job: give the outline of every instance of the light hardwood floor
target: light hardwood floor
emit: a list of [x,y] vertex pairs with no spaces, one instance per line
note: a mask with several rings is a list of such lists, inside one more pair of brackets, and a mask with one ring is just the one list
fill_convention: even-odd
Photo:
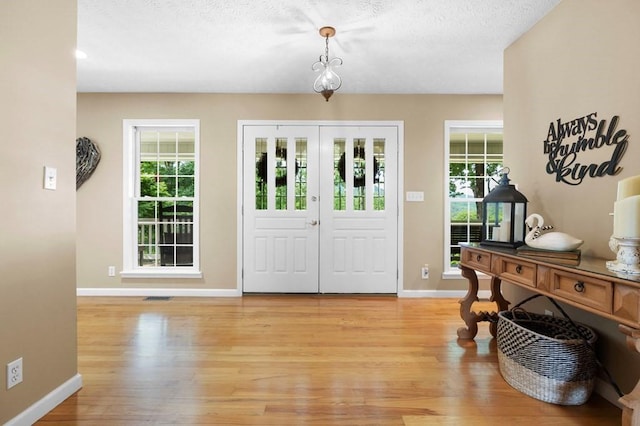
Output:
[[168,301],[145,301],[141,298],[100,298],[82,297],[78,299],[79,371],[83,377],[84,387],[37,423],[43,425],[168,425],[469,425],[620,425],[621,411],[595,394],[585,406],[564,407],[541,402],[517,392],[502,380],[497,364],[496,343],[483,323],[475,341],[458,341],[455,330],[462,325],[456,299],[402,299],[374,296],[283,296],[247,296],[240,298],[174,298]]

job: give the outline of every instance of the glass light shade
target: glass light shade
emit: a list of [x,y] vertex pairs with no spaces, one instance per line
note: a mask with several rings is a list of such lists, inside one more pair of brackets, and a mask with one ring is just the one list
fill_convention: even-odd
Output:
[[528,200],[523,194],[516,190],[514,185],[509,184],[508,174],[504,172],[498,186],[493,189],[482,201],[482,220],[481,245],[489,245],[501,247],[514,248],[524,245],[526,213]]
[[342,83],[341,79],[333,70],[333,68],[342,65],[343,62],[341,58],[334,58],[330,60],[325,56],[321,56],[319,61],[313,64],[312,69],[317,72],[320,71],[321,73],[315,81],[313,87],[315,92],[320,93],[325,97],[326,101],[328,101],[332,94],[340,88]]

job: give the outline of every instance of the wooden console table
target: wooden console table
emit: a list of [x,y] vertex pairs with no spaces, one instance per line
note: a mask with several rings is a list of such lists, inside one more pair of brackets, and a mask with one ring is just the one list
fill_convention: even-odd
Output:
[[[457,330],[458,337],[462,339],[474,339],[478,330],[478,322],[490,321],[490,332],[495,338],[497,326],[497,312],[473,312],[472,307],[473,303],[479,300],[477,295],[479,286],[476,271],[489,275],[491,279],[490,288],[491,292],[490,301],[495,303],[498,311],[507,310],[510,304],[501,294],[501,285],[503,281],[516,285],[619,323],[619,330],[625,334],[628,347],[633,351],[640,353],[640,276],[618,274],[607,269],[604,259],[583,257],[578,265],[571,266],[516,254],[516,250],[482,246],[472,243],[462,245],[460,268],[469,285],[467,295],[460,302],[460,314],[466,325]],[[623,407],[622,424],[626,426],[640,426],[640,381],[632,391],[619,399]]]

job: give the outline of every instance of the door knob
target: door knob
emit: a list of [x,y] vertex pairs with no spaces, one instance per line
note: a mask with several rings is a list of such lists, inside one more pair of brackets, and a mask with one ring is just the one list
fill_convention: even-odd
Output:
[[313,220],[308,223],[313,226],[318,225],[319,222],[317,220]]
[[312,196],[311,199],[311,201],[317,201],[317,197],[316,196]]

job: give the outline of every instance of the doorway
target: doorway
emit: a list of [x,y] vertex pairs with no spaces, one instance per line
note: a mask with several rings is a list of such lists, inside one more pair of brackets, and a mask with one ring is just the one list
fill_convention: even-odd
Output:
[[242,146],[242,228],[241,232],[242,292],[278,293],[397,293],[399,280],[399,149],[401,145],[402,124],[383,122],[348,123],[287,122],[280,124],[269,122],[239,122],[239,142]]

